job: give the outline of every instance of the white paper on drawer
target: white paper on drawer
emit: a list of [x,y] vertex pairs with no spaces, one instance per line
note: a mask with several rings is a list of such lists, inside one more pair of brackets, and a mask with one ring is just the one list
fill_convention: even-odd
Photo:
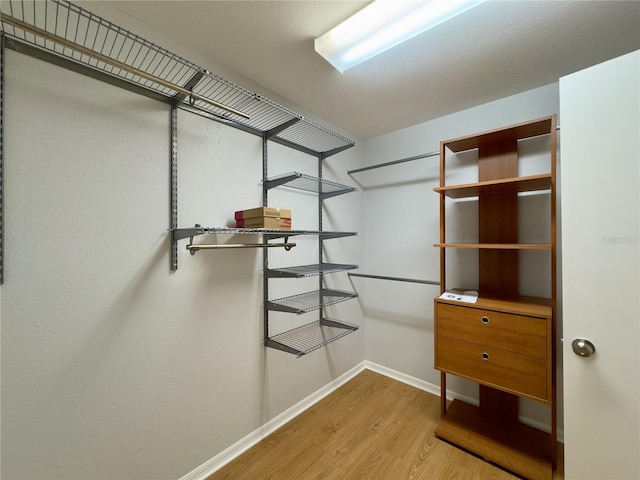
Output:
[[439,298],[447,300],[452,300],[464,302],[469,303],[476,303],[478,298],[478,292],[471,290],[459,290],[456,289],[452,290],[446,290]]

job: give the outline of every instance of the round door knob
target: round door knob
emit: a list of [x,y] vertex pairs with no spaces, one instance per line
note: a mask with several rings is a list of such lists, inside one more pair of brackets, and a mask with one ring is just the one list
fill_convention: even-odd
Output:
[[595,353],[596,349],[594,345],[589,340],[576,338],[578,339],[573,339],[572,346],[574,353],[582,357],[590,357]]

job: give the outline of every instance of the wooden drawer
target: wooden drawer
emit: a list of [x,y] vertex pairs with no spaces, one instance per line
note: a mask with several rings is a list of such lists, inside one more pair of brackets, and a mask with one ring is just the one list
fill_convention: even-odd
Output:
[[436,368],[443,371],[468,378],[483,384],[520,395],[524,395],[544,401],[550,401],[550,392],[548,388],[548,373],[546,360],[451,338],[439,336],[437,340],[436,355]]
[[548,330],[550,326],[550,319],[494,311],[466,306],[436,303],[436,331],[438,336],[444,336],[493,347],[521,354],[544,359],[548,357]]

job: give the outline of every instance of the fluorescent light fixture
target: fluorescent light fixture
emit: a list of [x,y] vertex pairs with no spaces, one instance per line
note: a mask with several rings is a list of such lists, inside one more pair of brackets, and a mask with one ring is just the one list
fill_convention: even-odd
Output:
[[337,69],[341,73],[411,38],[476,6],[486,0],[437,0],[433,1],[399,0],[376,0],[330,31],[315,39],[315,50]]

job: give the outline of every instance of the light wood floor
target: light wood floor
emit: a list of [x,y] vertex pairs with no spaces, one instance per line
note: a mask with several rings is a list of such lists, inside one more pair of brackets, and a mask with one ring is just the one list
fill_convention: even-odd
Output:
[[[518,478],[485,461],[436,438],[434,431],[440,415],[438,397],[371,371],[365,370],[341,387],[214,474],[207,480],[313,480],[317,479],[348,480],[454,480],[513,480]],[[556,472],[553,480],[562,480],[562,473]]]

